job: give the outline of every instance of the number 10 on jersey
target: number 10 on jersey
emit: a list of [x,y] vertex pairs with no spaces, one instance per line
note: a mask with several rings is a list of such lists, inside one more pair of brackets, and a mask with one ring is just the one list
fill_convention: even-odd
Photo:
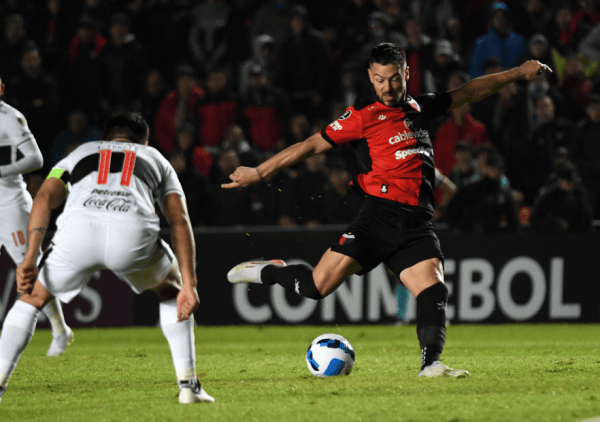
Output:
[[[97,183],[101,185],[107,184],[111,161],[112,151],[108,149],[103,150],[99,150],[100,158],[98,172],[98,178]],[[136,157],[136,153],[128,150],[124,150],[125,158],[124,158],[121,181],[121,186],[129,186],[132,178]]]

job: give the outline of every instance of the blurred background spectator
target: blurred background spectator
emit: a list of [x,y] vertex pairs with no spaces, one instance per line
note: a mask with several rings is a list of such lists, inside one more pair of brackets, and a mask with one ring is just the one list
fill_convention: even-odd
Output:
[[59,94],[55,78],[42,67],[42,57],[36,43],[32,41],[28,41],[21,50],[20,65],[20,74],[7,82],[8,88],[6,94],[6,101],[22,112],[26,117],[30,128],[36,139],[44,157],[47,157],[57,130],[57,110],[59,102]]
[[293,104],[296,109],[312,117],[323,114],[326,110],[324,101],[330,92],[327,85],[331,63],[329,47],[322,33],[311,26],[307,9],[302,6],[294,6],[290,11],[289,16],[290,36],[283,42],[279,56],[280,66],[275,83],[288,93]]
[[90,125],[89,119],[83,110],[74,110],[69,113],[67,121],[67,128],[60,132],[50,151],[50,155],[51,165],[54,165],[64,158],[74,149],[84,143],[102,139],[102,132],[97,128]]
[[130,19],[124,13],[118,13],[111,16],[109,24],[109,41],[99,54],[98,59],[102,111],[107,113],[115,106],[131,107],[135,101],[139,101],[144,85],[147,68],[147,61],[145,49],[135,38],[134,34],[130,33]]
[[264,151],[273,151],[279,142],[283,142],[284,130],[288,123],[291,116],[292,107],[286,93],[282,89],[272,86],[267,80],[266,71],[258,64],[254,64],[249,70],[248,88],[242,98],[241,105],[241,119],[245,124],[252,145]]
[[453,197],[446,211],[446,219],[453,229],[460,232],[472,232],[477,233],[505,231],[516,231],[520,226],[515,202],[511,191],[501,183],[501,177],[504,170],[504,161],[499,153],[490,153],[487,158],[484,165],[480,168],[481,178],[465,185]]
[[488,57],[496,57],[500,58],[501,65],[505,68],[511,68],[523,62],[527,56],[528,52],[526,42],[523,36],[512,30],[512,15],[505,3],[500,2],[496,2],[491,6],[490,13],[490,28],[488,33],[478,38],[475,42],[471,56],[469,72],[472,78],[475,78],[483,75],[483,65]]
[[188,65],[180,65],[176,71],[176,80],[175,89],[171,90],[163,99],[156,113],[154,121],[154,135],[158,148],[165,154],[169,154],[175,146],[176,136],[177,132],[182,124],[193,119],[192,115],[196,104],[200,98],[204,97],[204,92],[198,85],[198,81],[196,73],[192,67]]
[[571,143],[569,155],[580,171],[583,183],[589,193],[593,210],[593,214],[596,219],[600,218],[600,109],[600,96],[597,94],[591,97],[586,109],[586,117],[579,122]]
[[570,232],[587,232],[591,231],[592,219],[591,210],[584,190],[581,185],[576,169],[569,161],[558,164],[555,173],[556,177],[555,182],[542,191],[534,206],[531,218],[531,224],[534,229],[546,232],[555,232],[559,231]]
[[[283,226],[346,222],[360,202],[345,183],[364,168],[350,147],[327,152],[325,159],[294,166],[247,189],[227,193],[218,187],[234,164],[254,166],[285,147],[301,141],[343,114],[346,109],[372,93],[366,70],[371,46],[388,40],[405,47],[410,70],[409,93],[442,92],[462,85],[471,77],[503,71],[530,58],[550,65],[554,72],[533,83],[512,83],[473,107],[459,108],[430,123],[430,136],[433,140],[437,167],[457,188],[456,197],[469,196],[473,185],[497,190],[498,197],[511,197],[524,225],[541,198],[540,191],[558,193],[557,165],[570,160],[581,180],[568,194],[587,202],[594,218],[600,219],[600,34],[598,1],[576,0],[571,1],[509,0],[505,2],[441,0],[121,0],[0,0],[0,74],[6,84],[5,101],[23,111],[46,158],[44,169],[27,177],[33,192],[51,165],[79,144],[100,137],[106,117],[117,111],[139,110],[152,127],[150,142],[172,161],[188,194],[191,218],[196,225],[278,224]],[[474,226],[461,220],[453,225],[478,231],[513,225],[514,214],[496,205],[491,215]],[[501,153],[506,168],[495,182],[485,162]],[[481,204],[468,202],[468,214],[479,215]],[[444,222],[441,207],[435,218]],[[445,196],[437,189],[437,204]]]
[[24,19],[21,15],[15,14],[10,15],[4,15],[4,37],[0,46],[0,57],[3,57],[0,61],[0,73],[6,82],[20,73],[20,61],[22,56],[22,52],[28,40],[26,35]]

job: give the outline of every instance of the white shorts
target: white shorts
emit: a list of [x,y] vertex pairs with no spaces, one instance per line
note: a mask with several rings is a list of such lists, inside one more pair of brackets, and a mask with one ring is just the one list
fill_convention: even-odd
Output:
[[93,273],[100,269],[108,269],[129,285],[136,294],[158,286],[165,278],[173,266],[177,266],[177,262],[170,248],[158,235],[157,231],[147,228],[124,223],[118,223],[73,217],[55,234],[51,245],[45,252],[39,266],[39,281],[52,295],[61,301],[67,303],[77,296],[90,279]]
[[21,263],[25,256],[27,231],[29,216],[32,204],[30,200],[14,206],[0,208],[0,249],[3,245],[9,255],[17,266]]

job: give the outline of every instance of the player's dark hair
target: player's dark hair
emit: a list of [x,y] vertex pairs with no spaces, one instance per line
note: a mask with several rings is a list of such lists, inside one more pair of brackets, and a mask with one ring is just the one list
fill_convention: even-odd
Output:
[[105,127],[105,131],[107,139],[112,140],[117,135],[125,138],[135,143],[143,144],[149,139],[149,126],[143,117],[138,113],[121,113],[110,118]]
[[382,43],[373,47],[370,52],[369,60],[369,64],[371,67],[374,62],[385,66],[390,64],[394,64],[401,68],[406,62],[406,55],[404,49],[399,46],[399,45],[391,43]]

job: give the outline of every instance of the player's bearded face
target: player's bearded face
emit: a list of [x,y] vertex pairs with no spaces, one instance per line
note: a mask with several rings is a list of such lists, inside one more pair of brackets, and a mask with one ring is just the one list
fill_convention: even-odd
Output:
[[400,67],[394,64],[382,65],[378,63],[373,63],[369,69],[369,76],[375,90],[377,96],[382,103],[387,106],[396,106],[400,100],[404,95],[406,91],[406,82],[409,76],[407,65]]

